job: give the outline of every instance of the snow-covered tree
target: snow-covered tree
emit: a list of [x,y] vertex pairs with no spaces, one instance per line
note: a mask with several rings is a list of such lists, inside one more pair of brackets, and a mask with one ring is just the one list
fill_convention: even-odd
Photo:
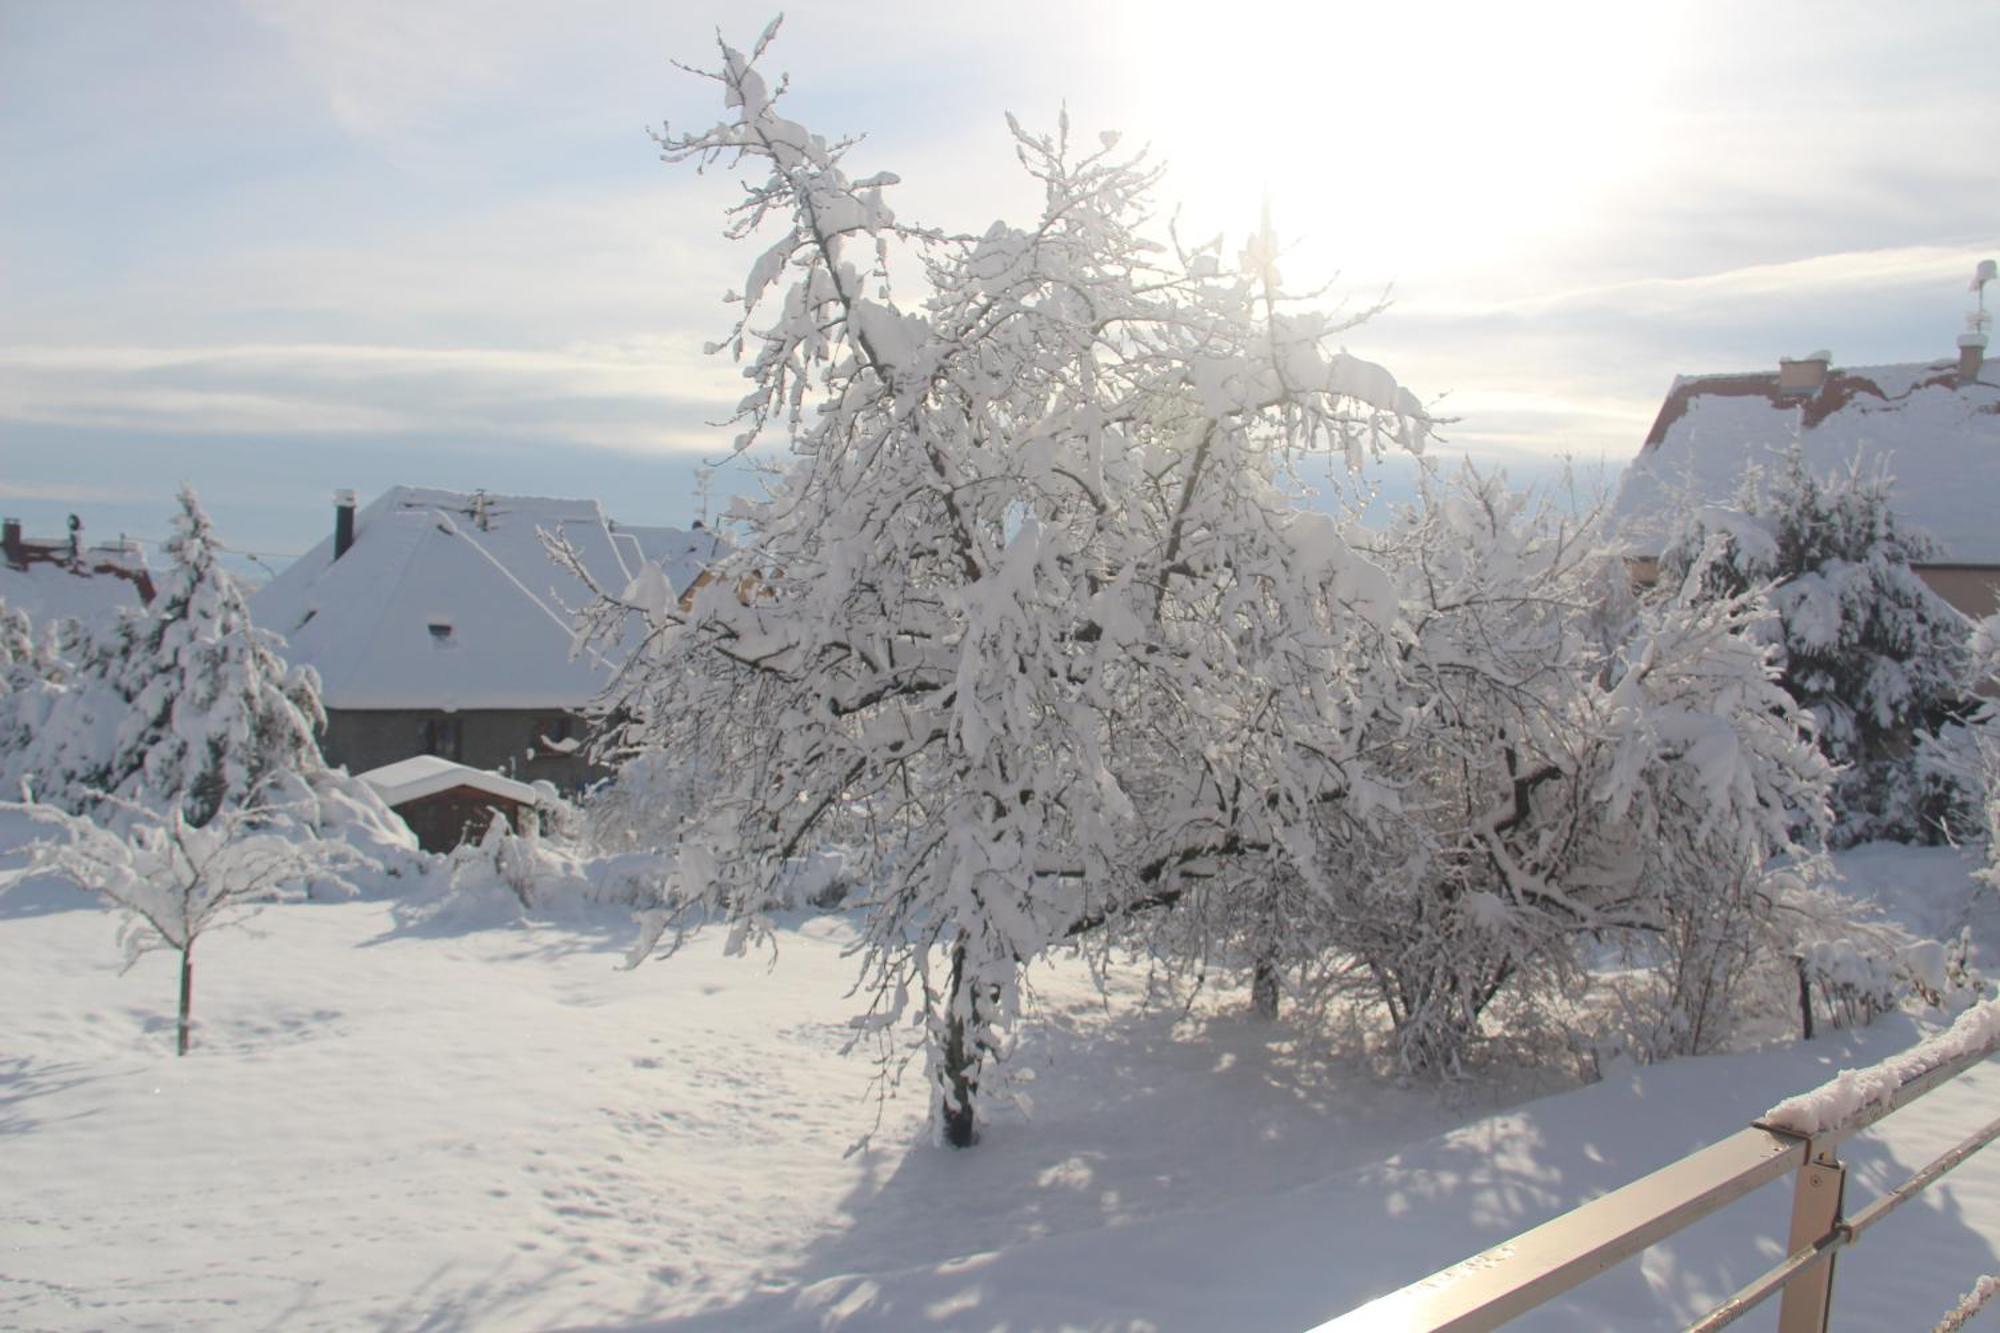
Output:
[[296,827],[288,811],[237,807],[217,811],[198,828],[177,805],[165,813],[113,798],[123,817],[118,832],[46,805],[6,803],[2,808],[24,813],[64,836],[30,843],[28,865],[0,875],[0,891],[37,874],[62,877],[118,906],[126,916],[120,934],[128,968],[147,953],[167,949],[178,956],[177,1054],[186,1055],[190,1043],[194,948],[204,933],[242,920],[289,885],[300,885],[335,862],[335,848]]
[[41,681],[60,680],[64,671],[56,626],[51,624],[35,625],[25,611],[7,605],[4,599],[0,599],[0,691],[12,691]]
[[[1327,346],[1350,326],[1288,299],[1267,227],[1230,263],[1218,244],[1156,246],[1142,234],[1154,172],[1106,135],[1087,146],[1014,128],[1018,157],[1043,187],[1035,223],[959,238],[898,222],[883,198],[894,176],[847,177],[845,151],[781,116],[755,64],[723,47],[724,124],[662,141],[667,158],[753,165],[731,234],[775,223],[777,238],[753,264],[727,347],[750,360],[738,447],[784,428],[793,455],[767,500],[740,508],[738,542],[686,606],[636,587],[599,602],[594,631],[615,638],[641,615],[648,635],[603,703],[607,752],[647,778],[678,764],[699,790],[649,842],[678,851],[634,961],[719,917],[745,945],[804,857],[850,848],[863,933],[863,1030],[917,1022],[940,1131],[954,1145],[973,1141],[976,1098],[993,1094],[1030,963],[1055,948],[1136,942],[1189,963],[1220,957],[1251,965],[1258,1008],[1274,1010],[1282,974],[1307,967],[1358,977],[1388,1012],[1407,1066],[1451,1070],[1499,995],[1542,1002],[1575,980],[1586,942],[1631,938],[1660,969],[1661,1046],[1691,1047],[1686,1010],[1715,1032],[1741,974],[1718,959],[1772,955],[1792,830],[1823,818],[1825,766],[1747,629],[1762,615],[1757,595],[1634,604],[1598,532],[1472,473],[1431,482],[1422,503],[1384,534],[1300,506],[1295,462],[1423,442],[1421,407],[1386,372]],[[915,250],[930,296],[906,310],[886,290],[892,248]]]
[[1797,855],[1790,831],[1822,819],[1827,768],[1810,743],[1797,708],[1772,679],[1765,651],[1745,635],[1762,613],[1753,595],[1718,603],[1683,597],[1635,606],[1594,515],[1574,516],[1470,471],[1427,481],[1420,499],[1378,535],[1355,539],[1394,577],[1401,608],[1393,679],[1383,679],[1353,744],[1391,808],[1362,823],[1351,800],[1327,808],[1331,821],[1317,833],[1317,888],[1282,933],[1358,961],[1351,989],[1379,1001],[1395,1030],[1395,1053],[1404,1068],[1453,1072],[1489,1010],[1504,996],[1532,1012],[1558,1002],[1583,982],[1582,946],[1607,939],[1630,940],[1663,971],[1653,1045],[1688,1029],[1680,1013],[1696,990],[1712,1038],[1738,995],[1735,971],[1682,987],[1673,974],[1714,968],[1719,947],[1759,959],[1783,955],[1774,909],[1779,859]]
[[[25,611],[9,607],[0,599],[0,755],[20,753],[40,730],[49,708],[61,694],[69,666],[61,651],[59,625],[52,624],[35,625]],[[0,760],[0,773],[8,767]]]
[[12,787],[29,778],[37,798],[85,811],[108,794],[157,808],[178,805],[193,824],[202,825],[227,806],[298,798],[303,783],[324,769],[314,731],[325,723],[314,676],[308,668],[290,668],[279,658],[274,637],[254,626],[239,588],[218,563],[214,530],[191,489],[183,488],[155,600],[78,636],[60,695],[45,702],[27,743],[1,759]]
[[[1676,584],[1699,562],[1702,594],[1726,598],[1769,583],[1775,617],[1762,632],[1778,650],[1784,686],[1816,718],[1820,746],[1843,771],[1834,792],[1837,842],[1871,839],[1934,840],[1942,834],[1934,815],[1949,793],[1940,793],[1914,750],[1921,736],[1935,729],[1964,689],[1969,624],[1917,576],[1911,565],[1931,552],[1929,540],[1903,526],[1891,506],[1892,478],[1883,470],[1864,471],[1858,463],[1828,478],[1814,477],[1795,444],[1775,471],[1751,470],[1731,507],[1705,507],[1685,515],[1662,560],[1663,574]],[[1708,555],[1712,538],[1721,540],[1720,555]]]
[[[871,1024],[887,1029],[915,1011],[944,1137],[961,1146],[974,1138],[974,1095],[992,1074],[1031,959],[1218,878],[1249,876],[1288,846],[1288,829],[1354,781],[1339,741],[1350,637],[1382,635],[1396,608],[1381,574],[1349,549],[1329,522],[1296,513],[1281,490],[1288,461],[1311,449],[1353,453],[1423,437],[1420,406],[1385,371],[1330,348],[1349,324],[1288,301],[1267,238],[1229,265],[1217,245],[1162,249],[1140,234],[1156,172],[1106,134],[1086,147],[1014,127],[1017,150],[1046,201],[1034,222],[959,238],[897,222],[884,197],[894,175],[848,176],[846,149],[783,117],[755,62],[770,33],[749,56],[726,47],[717,80],[733,115],[710,130],[661,140],[670,161],[728,159],[754,166],[730,233],[776,224],[776,239],[752,265],[730,347],[752,350],[740,447],[772,428],[789,429],[794,461],[688,612],[655,604],[650,641],[608,703],[622,753],[682,756],[716,776],[681,833],[677,873],[638,953],[702,914],[720,912],[750,936],[788,863],[831,842],[870,848],[876,872],[862,886]],[[920,309],[901,308],[885,292],[888,247],[915,248],[933,293]]]

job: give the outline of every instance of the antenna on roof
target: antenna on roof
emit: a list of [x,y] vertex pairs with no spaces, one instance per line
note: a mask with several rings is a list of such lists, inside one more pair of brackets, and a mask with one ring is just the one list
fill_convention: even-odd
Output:
[[1957,338],[1959,357],[1956,376],[1961,384],[1973,383],[1979,379],[1988,338],[1986,331],[1992,320],[1984,305],[1984,287],[2000,276],[2000,267],[1992,258],[1978,262],[1969,289],[1976,297],[1976,308],[1966,316],[1968,330]]
[[1991,323],[1991,317],[1986,311],[1984,305],[1984,289],[1986,284],[2000,278],[2000,264],[1991,258],[1979,261],[1968,289],[1977,297],[1977,309],[1967,316],[1968,330],[1975,333],[1984,333]]

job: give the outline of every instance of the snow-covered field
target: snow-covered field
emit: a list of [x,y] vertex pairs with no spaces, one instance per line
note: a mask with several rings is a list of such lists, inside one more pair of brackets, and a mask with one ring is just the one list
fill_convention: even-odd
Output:
[[[801,917],[782,933],[777,964],[723,957],[718,937],[666,962],[619,970],[632,927],[613,910],[523,924],[500,903],[420,921],[389,899],[282,906],[200,944],[192,1054],[172,1056],[173,968],[161,955],[120,976],[113,917],[73,889],[31,882],[0,902],[0,1327],[29,1329],[874,1328],[1302,1329],[1734,1131],[1780,1098],[1917,1040],[1927,1023],[1904,1015],[1798,1047],[1608,1072],[1602,1083],[1566,1090],[1554,1075],[1458,1097],[1399,1087],[1234,1014],[1235,995],[1191,1015],[1145,1010],[1142,974],[1117,975],[1108,1013],[1079,968],[1039,970],[1042,1018],[1023,1051],[1038,1068],[1033,1119],[1002,1112],[970,1153],[929,1147],[915,1090],[878,1106],[867,1060],[843,1054],[851,966],[841,917]],[[1928,1328],[1981,1273],[2000,1271],[2000,1150],[1963,1168],[1839,1260],[1838,1328]],[[1576,1329],[1676,1327],[1769,1265],[1778,1251],[1789,1187],[1780,1184],[1589,1285],[1534,1325]],[[1852,1207],[1992,1115],[2000,1070],[1987,1065],[1850,1146]],[[1915,925],[1953,932],[1967,911],[1969,860],[1953,852],[1865,848],[1842,859]],[[1990,970],[2000,958],[2000,915],[1987,900],[1970,909]]]

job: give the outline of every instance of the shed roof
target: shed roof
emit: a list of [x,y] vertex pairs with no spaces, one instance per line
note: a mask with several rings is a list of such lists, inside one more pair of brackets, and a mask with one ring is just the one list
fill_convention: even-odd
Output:
[[419,755],[358,774],[359,780],[369,785],[391,808],[459,787],[468,787],[516,803],[531,805],[537,800],[533,787],[490,771],[474,768],[432,755]]

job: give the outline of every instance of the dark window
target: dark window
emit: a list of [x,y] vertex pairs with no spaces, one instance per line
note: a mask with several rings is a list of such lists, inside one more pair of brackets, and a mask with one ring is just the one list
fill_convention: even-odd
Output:
[[543,755],[575,753],[580,747],[583,731],[579,720],[567,714],[541,716],[535,720],[534,731],[537,751]]
[[455,717],[440,717],[426,720],[423,724],[421,742],[423,752],[453,761],[459,760],[461,743],[460,720]]

